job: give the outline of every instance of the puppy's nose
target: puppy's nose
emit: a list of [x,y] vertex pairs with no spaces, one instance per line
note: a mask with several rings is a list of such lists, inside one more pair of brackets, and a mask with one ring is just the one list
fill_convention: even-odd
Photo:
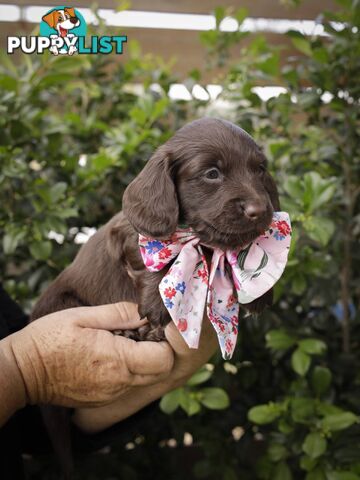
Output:
[[244,207],[244,213],[248,218],[252,220],[256,220],[260,217],[265,213],[265,209],[263,205],[260,204],[262,203],[249,202],[251,203],[246,203]]
[[74,25],[78,22],[78,18],[76,17],[71,17],[70,19],[71,23],[75,24]]
[[259,218],[265,213],[266,207],[259,202],[255,202],[238,201],[237,203],[239,208],[244,215],[249,219],[253,221],[257,220]]

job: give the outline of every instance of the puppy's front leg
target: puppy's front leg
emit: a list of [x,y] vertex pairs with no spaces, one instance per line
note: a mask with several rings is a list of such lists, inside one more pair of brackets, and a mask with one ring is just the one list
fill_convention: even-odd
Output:
[[139,290],[139,312],[142,317],[147,317],[150,323],[154,327],[160,326],[165,327],[170,322],[171,318],[164,304],[159,291],[159,284],[167,272],[166,270],[161,272],[144,272],[144,273]]
[[171,319],[169,314],[164,304],[159,292],[159,284],[164,275],[168,272],[164,271],[154,273],[146,271],[142,271],[135,281],[138,297],[139,313],[142,318],[148,318],[149,324],[143,327],[138,330],[140,336],[139,340],[160,341],[165,339],[164,329]]

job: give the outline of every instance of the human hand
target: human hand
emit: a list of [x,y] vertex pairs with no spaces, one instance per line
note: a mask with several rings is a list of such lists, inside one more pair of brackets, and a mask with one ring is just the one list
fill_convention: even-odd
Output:
[[91,433],[100,431],[126,418],[153,401],[159,398],[169,391],[179,387],[185,383],[203,364],[207,362],[214,353],[218,347],[218,342],[214,329],[205,315],[203,322],[201,335],[198,349],[190,349],[187,345],[175,326],[172,321],[167,327],[165,331],[166,337],[174,352],[175,359],[172,370],[166,377],[153,385],[133,387],[111,404],[98,408],[83,408],[76,410],[72,420],[83,430]]
[[0,342],[1,353],[12,372],[11,376],[19,379],[17,386],[19,407],[26,403],[48,403],[70,407],[93,407],[109,404],[133,387],[155,383],[167,377],[172,368],[174,359],[172,350],[168,343],[138,342],[114,335],[107,330],[137,328],[147,322],[140,319],[135,304],[123,302],[115,304],[93,307],[84,307],[69,309],[51,314],[37,320],[23,329]]
[[172,322],[167,326],[165,331],[166,339],[174,350],[175,360],[173,368],[171,372],[172,376],[172,389],[182,385],[205,363],[209,360],[219,346],[217,337],[213,327],[206,315],[205,314],[203,321],[199,345],[199,349],[190,349],[186,343],[173,322]]

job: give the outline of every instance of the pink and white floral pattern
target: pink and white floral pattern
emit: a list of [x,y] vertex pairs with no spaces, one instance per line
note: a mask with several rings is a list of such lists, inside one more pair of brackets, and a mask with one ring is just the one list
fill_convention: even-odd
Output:
[[[205,305],[207,309],[207,314],[217,334],[223,358],[230,359],[235,348],[238,331],[239,304],[246,304],[261,296],[273,286],[283,273],[287,260],[291,237],[291,228],[289,216],[286,212],[275,212],[269,229],[244,248],[224,251],[214,247],[210,273],[199,239],[190,228],[180,228],[167,240],[156,240],[139,234],[139,247],[146,268],[153,272],[158,271],[174,260],[168,272],[160,283],[159,290],[164,303],[181,334],[190,348],[198,348]],[[225,268],[227,262],[231,267],[232,276],[230,277]]]

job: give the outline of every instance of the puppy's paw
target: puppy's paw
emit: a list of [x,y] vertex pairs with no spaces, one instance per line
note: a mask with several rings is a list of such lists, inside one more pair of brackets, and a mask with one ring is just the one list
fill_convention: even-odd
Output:
[[273,290],[272,288],[263,295],[252,302],[243,305],[246,311],[253,315],[258,315],[264,311],[264,310],[272,305],[273,301]]
[[153,327],[149,324],[147,324],[136,330],[119,330],[113,331],[114,334],[137,341],[151,341],[158,342],[166,339],[164,331],[164,328],[160,325]]
[[169,313],[161,303],[160,308],[155,309],[154,307],[147,307],[140,304],[138,309],[140,318],[146,318],[151,326],[155,328],[160,325],[164,327],[169,323],[171,319]]
[[160,325],[156,326],[158,327],[150,327],[148,331],[143,336],[142,341],[150,341],[157,342],[161,341],[166,340],[164,328]]

